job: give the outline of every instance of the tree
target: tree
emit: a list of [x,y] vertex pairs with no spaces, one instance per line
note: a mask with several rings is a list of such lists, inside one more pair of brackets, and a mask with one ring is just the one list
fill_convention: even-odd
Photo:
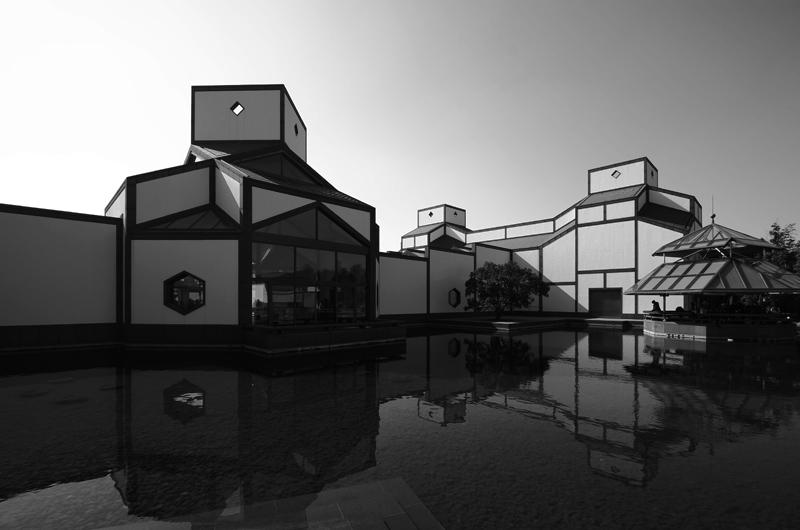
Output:
[[800,272],[800,243],[794,238],[795,230],[795,223],[790,223],[782,228],[777,222],[773,222],[770,228],[770,242],[781,248],[773,250],[768,253],[768,260],[778,266],[792,272]]
[[536,295],[545,296],[549,295],[549,285],[542,280],[540,276],[514,262],[510,262],[499,265],[492,262],[488,262],[481,267],[472,272],[465,285],[465,291],[467,299],[465,310],[493,311],[497,319],[501,317],[504,311],[513,311],[513,309],[526,307],[532,302]]

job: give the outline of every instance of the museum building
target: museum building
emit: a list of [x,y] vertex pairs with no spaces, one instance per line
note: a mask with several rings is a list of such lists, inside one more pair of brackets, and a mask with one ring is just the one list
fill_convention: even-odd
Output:
[[[464,313],[464,284],[470,273],[487,262],[502,263],[512,261],[538,272],[551,285],[548,297],[537,297],[523,313],[540,314],[587,314],[611,317],[633,317],[651,308],[651,297],[623,296],[623,292],[665,260],[661,257],[652,257],[653,250],[700,227],[702,223],[702,208],[695,197],[659,187],[659,171],[647,157],[588,170],[587,195],[551,218],[474,230],[467,228],[467,211],[445,204],[417,210],[417,226],[401,237],[401,251],[381,254],[380,285],[381,315],[403,317],[422,314],[431,316]],[[672,309],[685,303],[682,295],[667,298],[667,308]]]
[[541,273],[551,285],[549,297],[537,298],[527,311],[537,313],[634,316],[649,308],[649,300],[621,294],[664,259],[651,257],[651,251],[701,226],[701,207],[693,196],[659,188],[658,171],[647,157],[589,170],[587,195],[553,218],[475,230],[467,228],[466,211],[446,204],[417,211],[417,226],[402,237],[400,251],[379,253],[379,232],[373,207],[339,191],[306,163],[307,129],[284,85],[192,86],[190,147],[182,165],[125,178],[101,216],[0,204],[0,242],[5,257],[0,262],[0,349],[93,343],[186,344],[246,344],[271,350],[361,342],[366,337],[385,341],[403,335],[403,329],[385,322],[465,313],[464,284],[471,272],[489,260],[498,263],[512,260]]

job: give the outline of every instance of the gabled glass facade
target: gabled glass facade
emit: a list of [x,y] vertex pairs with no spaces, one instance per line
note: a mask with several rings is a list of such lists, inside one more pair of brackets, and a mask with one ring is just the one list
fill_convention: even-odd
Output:
[[252,309],[253,323],[263,325],[298,324],[352,321],[367,318],[367,263],[368,245],[357,235],[341,224],[322,205],[313,205],[254,225],[252,252]]

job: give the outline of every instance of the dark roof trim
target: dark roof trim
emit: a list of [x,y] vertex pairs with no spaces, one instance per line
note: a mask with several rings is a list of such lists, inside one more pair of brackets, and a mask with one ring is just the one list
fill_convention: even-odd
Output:
[[128,180],[135,184],[136,184],[174,175],[191,172],[199,169],[215,167],[215,159],[210,159],[186,165],[182,165],[170,167],[155,171],[135,175],[127,177]]
[[629,160],[610,164],[598,167],[592,168],[588,170],[589,173],[600,170],[608,169],[619,166],[633,163],[642,161],[646,161],[657,170],[657,167],[651,162],[647,156],[636,158]]
[[263,189],[291,195],[299,196],[321,202],[330,203],[353,209],[364,211],[374,214],[375,210],[374,207],[360,201],[356,202],[351,202],[338,198],[325,196],[321,194],[316,193],[291,187],[248,179],[247,181],[251,186]]
[[281,84],[245,84],[241,85],[193,85],[191,88],[192,93],[206,91],[242,91],[265,90],[281,90],[285,91],[286,89],[285,85]]
[[104,213],[108,211],[111,206],[126,188],[127,180],[123,178],[123,181],[111,199],[107,204],[104,209]]
[[48,209],[0,203],[0,212],[7,213],[60,219],[78,221],[90,222],[114,225],[122,225],[122,220],[117,217],[112,217]]
[[403,252],[380,252],[379,257],[393,258],[424,262],[428,260],[428,258],[423,256],[413,256],[406,254],[401,253]]
[[446,203],[441,203],[443,204],[440,204],[423,208],[417,210],[417,214],[423,211],[441,207],[447,207],[462,211],[466,211],[466,209],[454,206]]

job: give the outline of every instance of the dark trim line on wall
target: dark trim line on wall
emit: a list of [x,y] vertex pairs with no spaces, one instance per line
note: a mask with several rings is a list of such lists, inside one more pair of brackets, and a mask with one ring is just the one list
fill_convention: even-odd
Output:
[[238,255],[238,297],[237,302],[239,314],[237,319],[241,327],[252,327],[251,306],[252,280],[253,269],[252,264],[252,245],[253,239],[252,210],[252,181],[246,178],[242,184],[242,200],[241,231],[239,236]]
[[[634,239],[635,243],[634,264],[634,277],[635,283],[639,281],[640,277],[639,268],[639,248],[640,244],[639,239],[639,220],[638,217],[634,225]],[[638,314],[638,297],[634,297],[634,312]]]
[[609,225],[612,224],[622,222],[632,221],[636,219],[636,216],[628,216],[630,217],[617,218],[610,220],[606,221],[606,220],[587,222],[588,223],[582,223],[577,226],[581,227],[592,226],[607,224]]
[[122,222],[117,226],[116,243],[116,257],[115,261],[116,271],[116,283],[115,287],[116,295],[116,321],[120,326],[124,321],[124,307],[123,303],[124,295],[124,279],[125,275],[124,270],[124,244],[125,236]]
[[209,185],[208,196],[209,198],[208,203],[213,206],[216,206],[216,168],[217,170],[216,163],[214,166],[209,168]]
[[619,166],[631,164],[637,162],[646,161],[650,163],[655,169],[655,166],[649,160],[647,156],[640,157],[624,161],[606,165],[598,167],[591,168],[587,171],[591,172],[608,169]]
[[111,217],[80,213],[15,205],[0,203],[0,212],[14,214],[68,220],[97,223],[102,224],[117,225],[121,225],[122,221],[119,217]]
[[149,172],[139,174],[127,177],[130,183],[137,184],[159,179],[164,177],[187,173],[208,167],[215,167],[215,159],[208,159],[188,165],[180,165]]
[[420,256],[411,256],[397,253],[397,254],[390,252],[380,252],[379,257],[391,258],[396,259],[403,259],[415,261],[427,261],[428,258]]
[[124,270],[124,302],[125,306],[124,317],[124,323],[129,325],[132,321],[132,244],[130,228],[134,226],[136,216],[137,200],[137,191],[135,183],[130,186],[126,195],[126,218],[129,219],[133,218],[133,220],[127,223],[129,228],[125,233],[125,242],[124,259],[125,263]]
[[430,300],[431,298],[431,263],[430,250],[429,248],[426,254],[426,318],[430,318],[431,308]]
[[594,274],[617,273],[625,273],[634,272],[637,270],[634,268],[629,267],[625,268],[615,268],[603,269],[581,270],[576,271],[579,274]]

